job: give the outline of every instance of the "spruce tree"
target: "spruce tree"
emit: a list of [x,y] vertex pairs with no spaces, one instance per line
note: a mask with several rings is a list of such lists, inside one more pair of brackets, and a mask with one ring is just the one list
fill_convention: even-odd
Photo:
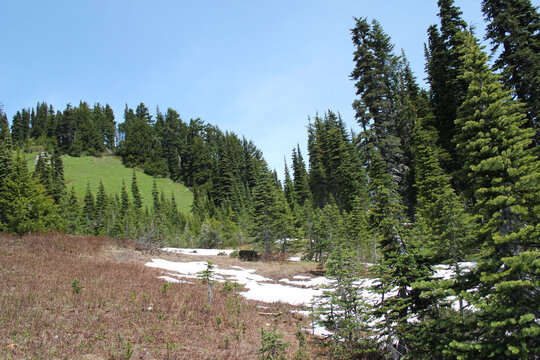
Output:
[[[4,112],[3,110],[3,106],[0,102],[0,141],[1,141],[6,138],[8,132],[9,134],[10,130],[8,121],[7,116]],[[11,134],[10,133],[10,138],[11,138]]]
[[[2,131],[2,138],[0,138],[0,198],[4,198],[3,189],[3,182],[8,179],[11,175],[13,170],[13,153],[10,133],[8,127],[7,131]],[[4,223],[6,220],[6,216],[8,212],[7,208],[2,207],[0,210],[0,223]],[[2,115],[0,111],[0,116]]]
[[79,230],[80,218],[81,215],[80,212],[81,211],[78,198],[73,186],[70,191],[68,196],[64,197],[60,206],[62,215],[66,222],[66,227],[69,232],[73,233]]
[[349,77],[355,81],[357,99],[353,103],[356,120],[362,126],[362,131],[357,140],[361,152],[364,156],[364,161],[369,165],[370,160],[367,155],[371,146],[377,148],[392,179],[397,185],[397,190],[411,214],[414,206],[414,190],[412,186],[412,156],[409,145],[415,120],[417,116],[416,102],[419,95],[419,88],[416,84],[404,55],[396,56],[393,52],[394,47],[389,36],[385,34],[380,24],[374,19],[370,25],[366,19],[356,19],[356,26],[351,30],[352,38],[355,48],[354,57],[355,67]]
[[108,219],[108,212],[109,208],[108,199],[102,180],[100,178],[100,182],[98,187],[98,191],[95,204],[94,213],[95,213],[94,217],[96,221],[96,225],[94,230],[96,234],[105,234],[104,231],[108,227],[108,223],[110,219]]
[[0,208],[6,209],[5,217],[5,221],[1,226],[3,231],[7,231],[15,233],[22,237],[25,233],[45,230],[50,229],[58,225],[61,221],[58,215],[58,209],[51,197],[47,196],[44,188],[37,179],[33,178],[29,172],[23,155],[19,152],[15,158],[12,169],[11,175],[2,181],[1,188],[2,197],[0,199]]
[[463,101],[467,86],[458,77],[458,69],[460,65],[460,48],[462,41],[458,34],[467,28],[467,24],[462,18],[462,13],[452,0],[438,0],[440,24],[440,29],[433,25],[428,30],[428,44],[426,48],[427,63],[426,67],[430,89],[431,103],[434,115],[428,125],[438,131],[439,146],[444,150],[442,161],[443,168],[448,174],[462,167],[456,160],[455,144],[451,141],[456,133],[455,121],[457,109]]
[[318,302],[319,306],[317,311],[321,316],[320,324],[332,332],[330,349],[333,357],[343,359],[360,358],[362,354],[376,351],[376,343],[368,338],[373,335],[369,317],[371,308],[365,301],[359,279],[361,272],[361,265],[358,259],[358,244],[364,242],[369,236],[367,221],[367,213],[364,201],[357,198],[354,214],[349,217],[344,229],[339,232],[340,236],[335,239],[332,250],[326,263],[326,272],[325,276],[333,280],[329,290],[324,292]]
[[[0,139],[0,179],[4,179],[9,176],[12,170],[13,158],[13,151],[12,146],[11,135],[8,127],[6,131],[2,131]],[[0,116],[2,116],[1,112]]]
[[66,154],[72,152],[72,146],[74,141],[77,128],[76,118],[73,107],[68,103],[65,110],[61,114],[60,111],[57,115],[56,139],[58,139],[58,143],[60,150],[62,154]]
[[306,169],[306,165],[303,159],[299,145],[297,143],[297,148],[293,149],[292,156],[292,164],[294,187],[294,191],[296,198],[296,202],[302,207],[307,201],[311,199],[311,195],[309,185],[309,176]]
[[22,114],[20,110],[15,114],[12,120],[12,125],[11,129],[13,142],[19,146],[23,144],[27,140],[30,130],[30,118],[28,110],[22,108]]
[[131,186],[131,191],[135,208],[137,210],[143,209],[142,208],[142,201],[140,193],[138,188],[136,175],[135,170],[133,170]]
[[64,171],[63,162],[58,148],[55,149],[51,157],[51,194],[57,204],[60,203],[61,198],[66,194],[66,190],[64,180]]
[[480,260],[471,274],[470,300],[477,310],[475,316],[477,320],[463,341],[454,341],[451,345],[452,351],[462,358],[485,358],[532,359],[538,356],[540,328],[538,324],[540,296],[540,277],[538,240],[540,233],[539,215],[540,205],[540,163],[537,156],[529,149],[534,131],[523,127],[526,118],[521,113],[522,107],[511,98],[508,91],[504,91],[499,78],[489,69],[487,56],[471,34],[464,33],[462,78],[468,84],[467,97],[459,109],[456,124],[462,129],[455,139],[457,149],[464,162],[463,171],[471,191],[467,193],[474,205],[473,212],[479,219],[480,228],[472,244],[480,249]]
[[[95,216],[96,211],[95,210],[95,200],[88,182],[87,185],[82,212],[81,214],[85,225],[93,227]],[[85,229],[88,230],[89,228]]]
[[48,112],[48,105],[44,102],[42,103],[38,102],[36,106],[35,116],[31,117],[31,124],[30,137],[37,139],[42,136],[46,134],[46,127]]
[[[371,162],[369,171],[371,202],[368,214],[372,234],[378,243],[382,257],[375,269],[380,281],[373,286],[373,290],[381,296],[381,301],[375,306],[374,316],[380,319],[379,327],[386,346],[395,358],[399,358],[407,354],[409,348],[407,336],[407,330],[410,319],[415,317],[424,304],[420,296],[422,291],[412,287],[413,283],[427,279],[431,274],[428,264],[420,258],[404,226],[406,220],[403,213],[404,208],[399,197],[396,192],[396,185],[391,180],[381,155],[377,149],[372,149],[369,155]],[[389,339],[395,339],[395,344]]]
[[159,197],[159,192],[157,186],[156,179],[154,178],[153,180],[152,195],[154,211],[157,213],[159,212],[161,205]]
[[527,116],[526,127],[532,128],[536,131],[535,140],[535,145],[540,145],[540,121],[538,117],[540,110],[540,16],[530,0],[482,0],[482,10],[485,18],[488,23],[486,38],[490,40],[493,46],[494,53],[502,44],[502,50],[493,67],[501,72],[503,83],[517,95],[518,100],[526,105],[524,109]]
[[122,216],[126,216],[129,210],[130,204],[130,202],[128,194],[126,190],[125,180],[122,180],[121,199],[121,214]]
[[273,245],[277,237],[277,233],[276,222],[280,215],[278,212],[282,210],[278,199],[277,190],[269,170],[266,166],[262,172],[259,182],[253,191],[253,210],[254,232],[256,241],[263,245],[267,256],[272,252]]
[[50,160],[48,154],[43,152],[37,154],[37,159],[33,175],[33,177],[37,179],[45,188],[49,195],[52,195],[51,192],[52,177]]
[[285,197],[289,206],[291,210],[294,210],[296,206],[296,195],[293,182],[291,179],[289,171],[286,160],[284,160],[284,185],[283,183]]

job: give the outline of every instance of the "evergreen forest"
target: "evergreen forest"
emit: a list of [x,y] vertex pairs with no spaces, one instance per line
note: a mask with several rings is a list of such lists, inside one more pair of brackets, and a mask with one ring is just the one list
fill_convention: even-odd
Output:
[[[483,46],[452,0],[438,0],[439,23],[428,27],[424,54],[428,88],[420,87],[403,51],[398,51],[378,21],[356,17],[350,32],[354,50],[350,79],[357,90],[353,106],[360,132],[350,131],[336,109],[310,115],[307,121],[307,154],[296,144],[285,161],[285,173],[278,176],[252,141],[199,119],[183,120],[175,109],[150,111],[143,102],[116,115],[109,105],[69,104],[62,110],[44,102],[17,112],[10,119],[0,107],[0,230],[21,235],[31,232],[58,231],[73,234],[129,238],[152,246],[252,248],[269,258],[278,253],[304,253],[304,259],[324,264],[327,276],[335,280],[336,288],[321,305],[325,326],[333,332],[331,350],[334,358],[449,359],[538,359],[540,355],[540,124],[540,16],[530,0],[482,0],[482,7],[490,49]],[[159,191],[154,182],[152,206],[143,206],[135,172],[119,193],[109,193],[102,182],[95,194],[88,188],[82,199],[64,181],[63,156],[118,156],[126,167],[139,169],[156,178],[169,178],[191,189],[194,199],[190,213],[179,212],[175,196]],[[377,304],[368,304],[360,295],[366,287],[357,281],[367,265],[378,281],[368,287],[383,297]],[[454,278],[434,278],[436,266],[443,264],[454,270]],[[28,166],[26,154],[38,151],[33,172]]]

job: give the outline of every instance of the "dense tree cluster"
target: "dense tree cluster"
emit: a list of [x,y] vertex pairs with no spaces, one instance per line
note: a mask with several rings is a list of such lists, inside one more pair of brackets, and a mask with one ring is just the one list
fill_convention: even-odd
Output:
[[53,107],[48,105],[44,102],[38,103],[35,108],[19,110],[13,117],[11,128],[13,144],[28,149],[35,145],[40,145],[51,152],[56,146],[60,153],[74,156],[89,155],[98,155],[107,150],[111,151],[115,149],[116,133],[116,124],[113,112],[110,106],[97,104],[92,108],[85,102],[81,101],[78,107],[73,107],[69,103],[64,111],[54,111]]
[[[358,17],[351,32],[355,65],[350,76],[356,87],[355,116],[361,132],[350,132],[339,114],[329,110],[308,120],[307,161],[298,145],[292,149],[290,169],[285,159],[285,174],[282,183],[252,142],[195,118],[185,123],[174,109],[152,115],[143,102],[134,110],[126,106],[123,121],[117,128],[110,106],[80,104],[55,113],[46,103],[15,113],[10,130],[6,115],[0,110],[0,225],[3,230],[19,233],[54,228],[72,232],[137,238],[149,242],[165,241],[173,245],[214,247],[250,244],[261,252],[287,251],[294,245],[306,258],[326,265],[327,275],[335,280],[334,290],[324,295],[321,308],[323,324],[333,331],[332,351],[336,357],[384,356],[431,359],[537,358],[539,349],[540,257],[540,162],[538,153],[539,14],[528,0],[483,0],[482,7],[493,49],[502,48],[493,66],[452,0],[438,0],[440,24],[429,27],[425,51],[428,90],[420,89],[403,52],[396,54],[391,40],[377,21]],[[117,153],[127,167],[140,168],[154,177],[168,177],[189,187],[195,196],[191,214],[179,214],[174,198],[153,189],[153,207],[143,209],[135,171],[129,188],[123,183],[121,195],[108,195],[102,183],[95,195],[88,189],[83,200],[65,189],[61,155],[98,155],[105,151]],[[30,149],[41,145],[34,173],[28,171],[19,148]],[[378,280],[368,287],[357,283],[366,262],[375,264],[369,270]],[[440,265],[454,271],[455,277],[442,279],[434,276]],[[380,301],[368,305],[360,295],[367,290],[379,295]]]

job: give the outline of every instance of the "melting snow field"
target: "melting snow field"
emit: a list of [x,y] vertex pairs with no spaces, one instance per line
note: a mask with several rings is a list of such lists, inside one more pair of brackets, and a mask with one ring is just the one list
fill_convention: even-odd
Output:
[[[309,305],[315,297],[322,294],[321,286],[330,284],[329,280],[323,277],[318,277],[312,279],[306,276],[294,276],[295,280],[291,280],[286,278],[282,279],[277,282],[272,279],[256,274],[254,269],[248,269],[238,266],[233,266],[229,269],[223,269],[214,264],[213,272],[217,281],[226,281],[226,280],[243,284],[247,290],[239,294],[249,299],[271,303],[276,302],[281,302],[293,305]],[[160,259],[153,259],[145,265],[169,271],[165,275],[160,277],[165,280],[177,282],[183,278],[197,278],[197,274],[207,268],[206,261],[188,262],[176,262]]]
[[[286,303],[296,306],[310,306],[313,300],[322,294],[324,288],[331,288],[332,281],[324,277],[318,277],[312,278],[308,276],[298,275],[292,277],[292,279],[284,278],[277,281],[255,273],[255,269],[247,269],[240,266],[233,266],[223,269],[215,264],[212,270],[214,274],[214,280],[221,282],[227,281],[236,282],[245,286],[246,291],[239,293],[246,298],[269,303],[280,302]],[[177,262],[160,259],[154,259],[144,265],[164,270],[163,275],[158,277],[169,282],[193,283],[189,279],[196,279],[199,273],[207,268],[207,261]],[[186,249],[166,248],[162,250],[176,253],[197,255],[214,256],[229,254],[234,250],[204,249]],[[362,296],[367,303],[374,304],[379,301],[380,295],[374,293],[367,289],[375,283],[378,279],[359,279],[357,283],[365,287],[362,291]],[[454,276],[454,271],[449,266],[441,265],[436,268],[435,278],[448,279]],[[320,335],[326,335],[331,334],[323,328],[312,324],[313,328],[308,330]],[[476,263],[460,263],[461,272],[469,271]],[[297,311],[303,315],[306,311]]]
[[199,249],[177,248],[162,248],[161,250],[174,253],[190,255],[214,256],[223,255],[229,256],[234,250],[230,249]]

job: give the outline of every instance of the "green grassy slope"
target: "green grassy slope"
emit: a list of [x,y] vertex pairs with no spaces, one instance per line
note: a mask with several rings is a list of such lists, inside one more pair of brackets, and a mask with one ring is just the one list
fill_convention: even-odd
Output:
[[[80,157],[62,156],[64,167],[64,173],[66,188],[70,191],[73,186],[78,196],[82,199],[85,195],[87,183],[89,183],[93,194],[96,195],[100,180],[103,182],[106,193],[110,195],[116,193],[120,194],[122,186],[122,180],[124,180],[127,190],[131,198],[131,191],[130,193],[133,169],[125,167],[121,162],[120,157],[110,156],[104,156],[100,158],[92,157]],[[192,192],[182,185],[174,182],[170,179],[158,178],[156,181],[159,191],[163,190],[165,195],[169,200],[173,192],[180,212],[190,212],[193,200],[193,196]],[[152,206],[152,194],[153,178],[143,173],[142,171],[136,170],[137,182],[143,201],[143,206]],[[27,154],[29,168],[33,169],[35,158],[37,153]]]

